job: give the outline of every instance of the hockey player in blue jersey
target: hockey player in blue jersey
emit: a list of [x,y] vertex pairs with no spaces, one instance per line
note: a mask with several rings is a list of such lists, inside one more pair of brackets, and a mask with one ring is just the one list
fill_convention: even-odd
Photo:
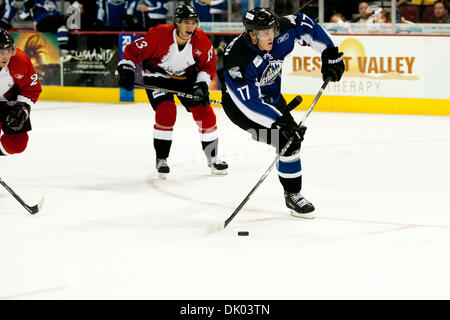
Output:
[[278,152],[282,149],[289,139],[293,137],[293,142],[277,164],[279,179],[283,187],[286,206],[290,209],[291,216],[305,218],[314,218],[314,206],[300,194],[302,186],[302,170],[299,150],[305,134],[306,128],[297,124],[287,108],[286,102],[281,94],[281,71],[284,58],[293,50],[296,42],[310,46],[322,54],[322,74],[324,80],[339,81],[345,69],[343,58],[343,54],[339,52],[335,40],[317,23],[305,15],[301,13],[280,18],[276,18],[270,11],[260,8],[256,8],[246,12],[243,18],[245,32],[238,36],[226,47],[224,55],[224,69],[221,77],[222,83],[222,103],[225,112],[232,122],[252,134],[254,139],[274,146]]

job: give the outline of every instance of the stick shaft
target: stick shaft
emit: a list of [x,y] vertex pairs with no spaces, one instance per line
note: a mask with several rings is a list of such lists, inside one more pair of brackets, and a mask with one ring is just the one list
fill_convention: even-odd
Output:
[[[161,88],[153,86],[138,83],[134,83],[135,86],[138,86],[145,89],[158,91],[168,93],[175,94],[178,96],[190,99],[199,98],[195,96],[194,95],[178,91],[164,88]],[[222,104],[222,102],[218,100],[210,99],[209,98],[210,103],[221,104]]]
[[[224,223],[224,228],[229,224],[251,197],[251,196],[263,182],[276,164],[284,154],[292,143],[294,138],[290,138],[286,144],[281,151],[273,161],[263,175],[245,198],[239,205],[231,215]],[[304,123],[304,122],[311,112],[328,84],[329,80],[327,78],[324,82],[312,103],[303,117],[300,124]]]
[[17,200],[29,213],[33,214],[37,213],[39,209],[37,205],[32,207],[31,207],[24,202],[4,181],[0,178],[0,184]]

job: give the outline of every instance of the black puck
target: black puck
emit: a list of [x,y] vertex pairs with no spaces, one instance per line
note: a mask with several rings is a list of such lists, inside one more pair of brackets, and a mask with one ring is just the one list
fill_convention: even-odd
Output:
[[247,231],[238,231],[238,236],[248,236],[249,234],[249,232]]

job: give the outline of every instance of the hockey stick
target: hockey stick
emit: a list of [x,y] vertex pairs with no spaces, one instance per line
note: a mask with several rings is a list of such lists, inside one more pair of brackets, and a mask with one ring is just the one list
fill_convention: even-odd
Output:
[[311,0],[309,1],[303,5],[299,8],[298,13],[302,11],[300,10],[302,10],[314,1],[315,0]]
[[8,185],[0,178],[0,183],[16,200],[31,214],[36,214],[42,207],[44,202],[44,198],[42,197],[37,205],[31,206],[27,205]]
[[[189,99],[200,98],[198,97],[187,93],[181,92],[174,90],[162,88],[157,87],[143,84],[140,84],[135,82],[134,85],[146,89],[158,91],[162,92],[175,94],[178,96],[183,97]],[[209,98],[210,103],[221,104],[222,104],[222,102],[218,100],[210,99]]]
[[[229,218],[224,221],[223,223],[211,226],[207,230],[207,234],[216,232],[221,230],[227,227],[227,226],[240,211],[250,198],[251,196],[262,183],[266,178],[275,165],[280,159],[284,154],[292,143],[294,138],[290,138],[286,144],[281,151],[270,165],[269,167],[250,192],[234,211]],[[324,82],[312,103],[308,110],[307,110],[299,124],[300,125],[304,123],[311,112],[328,84],[329,80],[327,78]]]

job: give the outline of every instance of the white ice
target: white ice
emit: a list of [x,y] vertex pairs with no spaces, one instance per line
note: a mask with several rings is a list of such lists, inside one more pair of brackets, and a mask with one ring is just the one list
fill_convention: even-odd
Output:
[[[194,121],[189,113],[179,106],[169,164],[172,171],[166,181],[157,179],[154,167],[155,156],[152,138],[154,111],[146,104],[111,104],[40,102],[33,109],[29,146],[23,154],[1,158],[0,177],[29,204],[36,204],[43,194],[47,202],[40,213],[30,216],[4,188],[0,187],[0,299],[450,299],[450,117],[312,112],[308,120],[306,136],[302,147],[303,193],[316,207],[317,219],[307,220],[290,217],[284,203],[275,169],[226,229],[215,234],[205,235],[207,228],[228,218],[276,157],[272,148],[251,140],[249,135],[231,123],[220,108],[215,108],[219,125],[220,155],[230,166],[228,176],[214,176],[209,173]],[[249,237],[237,237],[237,231],[249,231]],[[304,111],[295,111],[295,119],[301,120]]]

